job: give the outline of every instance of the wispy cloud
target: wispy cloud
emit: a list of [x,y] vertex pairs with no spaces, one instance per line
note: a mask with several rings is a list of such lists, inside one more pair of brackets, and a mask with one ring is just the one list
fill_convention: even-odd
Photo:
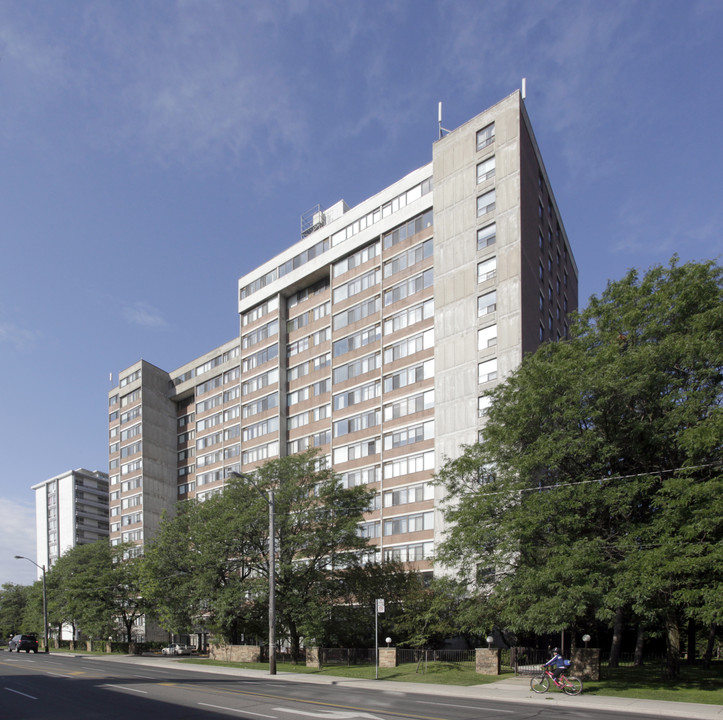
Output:
[[633,195],[618,209],[616,216],[621,238],[610,243],[610,249],[614,254],[630,259],[636,263],[665,263],[676,252],[689,253],[691,248],[697,248],[696,260],[718,259],[722,257],[720,242],[720,228],[723,221],[723,214],[718,210],[712,210],[708,215],[701,215],[696,206],[683,203],[672,212],[666,213],[661,211],[660,207],[646,204],[642,195]]
[[139,301],[122,309],[122,317],[130,324],[150,329],[162,329],[167,327],[167,322],[157,310],[147,303]]
[[0,505],[3,509],[3,531],[0,535],[0,584],[11,583],[26,585],[34,582],[36,578],[36,568],[26,561],[14,559],[15,554],[25,556],[35,561],[36,557],[35,522],[35,507],[18,503],[3,496],[0,500]]
[[16,350],[21,351],[27,350],[34,346],[37,336],[33,331],[20,327],[11,322],[0,320],[0,344],[7,344],[11,346]]
[[[275,52],[276,22],[292,22],[294,15],[304,11],[304,3],[275,4],[272,12],[264,3],[181,2],[177,3],[117,4],[82,2],[60,13],[45,9],[39,22],[35,21],[32,2],[25,9],[0,10],[0,48],[6,55],[6,73],[17,79],[17,91],[24,97],[22,107],[15,109],[13,132],[22,132],[23,118],[37,118],[60,102],[73,107],[74,116],[69,126],[79,139],[113,151],[135,152],[139,158],[153,158],[164,163],[237,162],[244,152],[267,152],[280,144],[303,148],[306,124],[293,99],[299,93]],[[24,84],[36,88],[34,93],[22,93]]]

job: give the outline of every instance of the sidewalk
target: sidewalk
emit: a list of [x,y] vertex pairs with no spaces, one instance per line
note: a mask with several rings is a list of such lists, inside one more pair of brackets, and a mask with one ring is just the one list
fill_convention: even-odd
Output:
[[489,700],[504,702],[513,702],[558,709],[593,709],[617,712],[624,716],[631,714],[648,715],[661,718],[688,718],[696,720],[723,720],[723,706],[693,703],[662,701],[588,695],[568,696],[556,691],[540,694],[533,693],[530,688],[530,678],[523,676],[511,678],[488,684],[466,687],[337,677],[280,671],[273,677],[266,671],[179,663],[177,659],[153,657],[123,656],[101,656],[93,655],[93,659],[105,659],[161,667],[171,667],[191,672],[212,672],[224,675],[263,678],[277,682],[291,681],[300,683],[362,688],[386,692],[426,695],[464,699]]

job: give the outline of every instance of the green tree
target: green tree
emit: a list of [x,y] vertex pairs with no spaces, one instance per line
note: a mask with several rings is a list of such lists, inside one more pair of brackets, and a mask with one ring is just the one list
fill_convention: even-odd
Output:
[[448,461],[437,477],[450,493],[447,517],[454,527],[438,554],[439,561],[457,568],[461,576],[471,583],[482,568],[495,569],[495,583],[479,582],[491,618],[513,630],[543,632],[580,628],[597,617],[611,625],[627,612],[665,625],[668,645],[668,672],[677,673],[678,622],[689,617],[709,624],[722,621],[723,609],[723,491],[721,470],[723,346],[723,288],[721,268],[712,262],[679,264],[675,257],[668,267],[656,266],[642,276],[632,270],[620,281],[610,282],[600,298],[593,296],[574,327],[570,341],[544,344],[493,392],[482,444],[465,448],[460,458]]
[[293,653],[297,655],[302,635],[317,637],[336,597],[344,574],[358,562],[358,555],[367,542],[357,534],[357,525],[370,501],[370,492],[363,487],[345,489],[331,469],[322,465],[314,450],[288,457],[269,461],[255,471],[253,477],[257,487],[245,480],[231,480],[222,493],[203,502],[185,502],[175,518],[164,520],[157,536],[147,545],[143,589],[164,627],[176,631],[201,622],[227,639],[237,640],[242,633],[265,636],[264,618],[268,602],[269,544],[267,491],[275,490],[276,555],[276,602],[279,631],[287,633]]
[[139,580],[140,559],[127,557],[131,546],[121,545],[112,547],[105,541],[101,540],[93,543],[75,546],[62,555],[48,572],[50,613],[55,625],[69,624],[89,637],[103,639],[116,630],[116,625],[122,625],[127,641],[132,641],[131,630],[135,619],[145,613],[147,605],[140,591]]
[[420,573],[405,571],[400,563],[388,562],[383,563],[369,563],[351,567],[339,574],[339,582],[334,586],[335,596],[329,599],[327,616],[317,639],[318,643],[327,647],[374,647],[375,611],[377,599],[385,599],[385,612],[378,617],[379,642],[391,634],[396,644],[408,638],[408,629],[404,624],[410,610],[410,600],[425,587]]
[[23,619],[26,607],[28,603],[29,587],[11,583],[4,583],[0,589],[0,640],[4,641],[9,637],[23,631]]

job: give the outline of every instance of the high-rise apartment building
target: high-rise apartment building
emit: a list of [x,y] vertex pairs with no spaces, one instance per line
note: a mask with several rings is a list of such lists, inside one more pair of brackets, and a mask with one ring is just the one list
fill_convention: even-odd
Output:
[[68,471],[34,486],[36,506],[36,560],[39,565],[49,568],[66,551],[78,545],[88,544],[109,536],[109,524],[108,520],[109,502],[108,476],[105,472],[80,469]]
[[519,365],[524,354],[567,335],[569,313],[577,308],[577,269],[521,95],[516,92],[434,143],[431,161],[351,209],[342,201],[327,210],[318,207],[302,218],[300,241],[239,279],[239,337],[169,373],[142,361],[120,373],[119,385],[110,392],[111,542],[142,542],[154,533],[162,511],[180,499],[220,493],[231,471],[248,472],[269,459],[317,447],[347,485],[368,484],[377,497],[359,530],[372,544],[371,558],[399,560],[424,571],[442,530],[442,489],[429,483],[434,472],[464,444],[475,443],[484,424],[485,393]]

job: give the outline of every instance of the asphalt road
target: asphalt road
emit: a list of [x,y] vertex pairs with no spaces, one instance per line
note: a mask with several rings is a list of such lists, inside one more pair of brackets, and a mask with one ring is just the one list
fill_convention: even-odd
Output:
[[389,690],[339,687],[269,679],[231,676],[210,671],[192,672],[179,668],[57,655],[0,653],[0,718],[10,720],[97,720],[179,720],[234,717],[243,720],[289,720],[309,718],[335,720],[489,720],[496,719],[519,720],[533,718],[544,720],[620,720],[623,715],[587,708],[544,708],[521,704],[464,698],[462,688],[459,697],[442,697]]

